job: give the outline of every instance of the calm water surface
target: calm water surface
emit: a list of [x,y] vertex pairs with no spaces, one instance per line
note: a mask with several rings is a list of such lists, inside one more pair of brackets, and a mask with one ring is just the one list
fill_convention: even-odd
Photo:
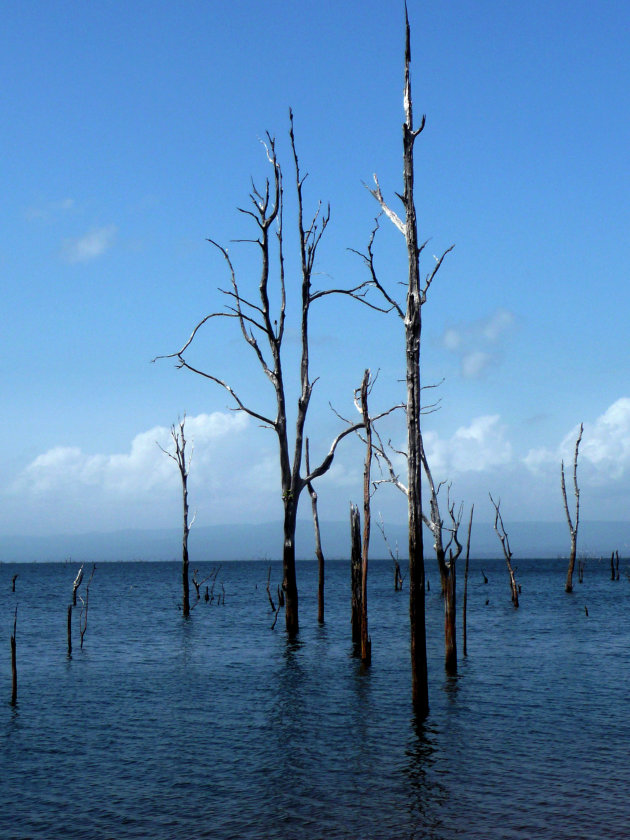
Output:
[[[348,563],[328,563],[326,624],[316,622],[316,565],[307,561],[298,565],[301,629],[298,642],[287,642],[280,619],[274,632],[265,589],[268,563],[225,563],[218,576],[225,589],[225,605],[199,603],[188,622],[181,619],[178,564],[98,564],[92,584],[84,650],[79,650],[78,609],[74,617],[74,651],[68,659],[66,647],[66,612],[78,564],[0,565],[0,838],[97,838],[169,840],[176,838],[421,838],[479,840],[494,838],[627,838],[630,834],[630,719],[628,713],[630,665],[630,583],[623,569],[620,582],[610,582],[607,565],[588,560],[585,581],[571,597],[563,592],[564,561],[520,561],[521,608],[511,607],[506,567],[498,561],[473,562],[469,590],[469,657],[460,661],[458,678],[446,679],[443,669],[443,609],[434,562],[429,564],[431,588],[427,601],[431,716],[422,727],[415,725],[410,704],[407,589],[396,594],[390,562],[376,561],[370,567],[369,602],[373,663],[368,671],[351,655]],[[10,637],[16,603],[19,689],[18,707],[11,707]],[[272,564],[272,585],[280,581],[280,563]],[[16,594],[11,593],[11,577],[18,571]]]

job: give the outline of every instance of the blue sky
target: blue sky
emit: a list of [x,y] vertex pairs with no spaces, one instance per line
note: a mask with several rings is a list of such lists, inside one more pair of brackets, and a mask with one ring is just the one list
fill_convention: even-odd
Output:
[[[244,289],[257,281],[251,246],[230,243],[253,233],[237,207],[246,205],[252,175],[258,184],[268,175],[261,139],[267,129],[276,136],[289,190],[288,108],[292,107],[309,208],[331,201],[331,221],[317,261],[317,284],[351,285],[365,278],[363,266],[347,249],[364,249],[378,208],[363,186],[375,171],[392,206],[401,184],[403,10],[398,2],[130,2],[24,2],[4,8],[0,55],[3,82],[2,183],[0,265],[4,311],[0,359],[4,445],[0,454],[0,532],[37,534],[179,524],[177,471],[154,443],[166,444],[169,425],[185,411],[195,444],[190,498],[200,523],[263,521],[281,517],[274,436],[231,410],[226,393],[154,356],[178,350],[200,318],[222,305],[216,286],[226,284],[225,266],[206,236],[230,246]],[[426,259],[455,243],[424,306],[423,381],[439,383],[440,410],[426,417],[426,442],[436,478],[452,480],[454,497],[475,503],[480,519],[491,519],[488,490],[502,497],[505,519],[563,519],[558,464],[571,455],[578,424],[585,423],[580,472],[584,518],[630,519],[630,360],[628,337],[630,246],[630,49],[630,6],[621,2],[411,2],[413,91],[416,114],[427,113],[427,126],[417,143],[417,201],[421,238],[430,238]],[[402,397],[403,359],[401,324],[346,301],[326,298],[312,312],[312,376],[319,376],[308,426],[315,458],[340,428],[327,403],[348,414],[364,367],[381,370],[372,399],[375,411]],[[270,411],[270,388],[231,324],[221,323],[201,335],[191,360],[233,383],[251,403]],[[341,519],[361,491],[361,448],[350,441],[319,488],[322,518]],[[393,290],[405,274],[404,240],[384,219],[374,248],[383,280]],[[388,520],[405,521],[405,499],[388,487],[373,502]],[[386,430],[399,445],[405,438],[401,423]]]

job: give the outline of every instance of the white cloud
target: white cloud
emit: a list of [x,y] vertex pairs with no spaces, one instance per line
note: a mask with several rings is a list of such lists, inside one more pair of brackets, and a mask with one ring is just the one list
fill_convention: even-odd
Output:
[[[56,446],[41,454],[29,463],[13,484],[9,494],[42,520],[49,519],[49,530],[153,527],[176,523],[181,503],[181,485],[177,467],[156,445],[172,451],[170,428],[157,426],[134,436],[127,451],[112,454],[88,453],[75,446]],[[192,456],[189,483],[191,509],[199,511],[198,521],[207,524],[219,521],[251,521],[277,517],[280,495],[276,452],[264,431],[253,428],[246,415],[235,412],[215,412],[186,418],[187,453]]]
[[503,338],[513,327],[515,320],[513,313],[505,309],[498,309],[486,318],[471,322],[448,327],[441,338],[442,344],[446,349],[459,355],[460,359],[462,377],[469,379],[479,378],[484,371],[499,360],[500,356],[498,345]]
[[461,370],[463,378],[478,378],[483,371],[492,363],[493,358],[489,353],[479,350],[463,355],[461,361]]
[[104,254],[111,246],[117,230],[113,224],[105,227],[92,230],[80,237],[66,240],[63,245],[62,252],[64,259],[70,263],[76,263],[90,261]]
[[[617,480],[630,473],[630,398],[622,397],[615,402],[592,423],[584,423],[584,431],[579,453],[579,467],[582,471],[586,469],[591,480],[601,482],[609,479]],[[530,450],[523,460],[526,466],[533,472],[539,473],[551,469],[558,469],[562,459],[566,464],[572,464],[579,425],[575,425],[565,436],[555,449],[541,448]]]
[[500,421],[499,415],[485,415],[474,419],[469,425],[458,428],[450,438],[441,440],[435,432],[429,431],[424,433],[424,441],[428,460],[436,480],[450,479],[461,473],[486,471],[508,464],[512,459],[512,446],[506,438],[506,428]]

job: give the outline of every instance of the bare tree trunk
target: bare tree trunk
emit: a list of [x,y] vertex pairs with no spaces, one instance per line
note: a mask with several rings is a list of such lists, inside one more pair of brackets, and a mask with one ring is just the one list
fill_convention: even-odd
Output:
[[474,510],[474,504],[472,504],[468,528],[465,567],[463,602],[463,616],[462,620],[463,628],[463,655],[467,657],[467,597],[468,579],[469,565],[470,547],[471,533]]
[[11,646],[12,681],[12,688],[11,703],[14,707],[17,702],[17,693],[18,689],[17,678],[17,667],[16,642],[17,612],[19,608],[15,607],[13,633],[10,640]]
[[500,499],[496,504],[490,493],[489,495],[492,503],[495,509],[495,519],[494,528],[501,543],[509,574],[511,591],[511,599],[515,608],[519,608],[519,590],[515,578],[515,574],[511,563],[512,553],[510,548],[508,535],[505,530],[500,510]]
[[[258,287],[258,303],[241,296],[235,269],[227,250],[213,240],[209,240],[222,254],[229,271],[231,288],[222,290],[229,300],[225,310],[208,314],[197,324],[188,340],[178,352],[157,358],[175,358],[179,368],[185,368],[217,384],[228,392],[236,404],[236,410],[244,412],[275,432],[278,440],[282,498],[284,503],[283,544],[283,582],[286,628],[288,636],[295,636],[299,631],[298,600],[295,563],[295,531],[297,508],[301,492],[311,481],[325,473],[332,464],[336,448],[341,439],[361,426],[356,424],[340,433],[333,442],[327,456],[311,473],[301,477],[304,429],[314,383],[310,380],[308,327],[310,307],[314,301],[328,294],[341,293],[356,297],[371,283],[367,282],[353,289],[311,290],[311,281],[317,250],[330,218],[330,209],[323,213],[320,205],[311,220],[305,224],[302,190],[305,178],[300,171],[293,129],[293,115],[290,110],[290,141],[294,164],[299,256],[301,269],[301,294],[300,321],[301,351],[299,367],[299,382],[294,439],[290,453],[287,429],[287,409],[281,348],[285,332],[286,308],[283,226],[283,178],[275,147],[275,140],[268,134],[264,145],[273,174],[261,190],[252,184],[251,210],[242,211],[254,220],[258,238],[253,240],[260,248],[260,275]],[[247,406],[227,382],[188,363],[184,356],[200,327],[217,317],[235,318],[245,342],[249,345],[275,393],[275,411],[264,413]],[[273,270],[277,270],[278,308],[272,313],[269,281]],[[275,241],[279,247],[275,261],[271,246]]]
[[361,562],[361,545],[360,516],[358,507],[351,503],[350,508],[351,548],[351,616],[352,640],[354,645],[359,646],[361,642],[361,599],[362,591]]
[[72,605],[69,605],[67,612],[67,654],[70,658],[72,654]]
[[[321,539],[317,505],[318,499],[317,494],[313,486],[312,482],[308,482],[307,487],[311,500],[312,512],[314,528],[315,544],[315,552],[318,563],[318,623],[324,623],[325,604],[324,599],[325,573],[325,564],[323,552],[321,546]],[[306,437],[305,446],[305,463],[307,475],[310,473],[309,441]]]
[[[182,491],[183,513],[182,552],[182,611],[185,618],[189,618],[190,612],[189,559],[188,544],[189,535],[194,519],[189,523],[189,511],[187,482],[192,454],[187,460],[186,451],[187,441],[185,435],[185,426],[186,414],[178,423],[178,427],[171,425],[171,436],[175,446],[175,453],[170,452],[157,444],[161,450],[176,463],[180,474]],[[197,599],[199,599],[199,593],[197,589]]]
[[615,552],[614,550],[611,554],[610,567],[611,565],[611,580],[614,581],[616,580],[615,559]]
[[285,618],[287,634],[291,637],[296,636],[299,630],[299,620],[298,595],[295,560],[296,505],[292,498],[285,498],[284,509],[284,526],[283,571],[283,589],[285,597]]
[[369,547],[371,522],[371,513],[370,500],[372,448],[372,428],[368,408],[368,398],[370,371],[366,369],[364,375],[360,391],[360,404],[366,436],[366,451],[364,467],[363,505],[364,513],[364,519],[362,549],[361,578],[361,659],[366,665],[371,663],[371,642],[368,631],[367,588]]
[[446,582],[445,605],[445,668],[447,672],[452,674],[457,672],[457,652],[456,629],[456,564],[452,563]]
[[409,554],[410,644],[411,657],[412,699],[416,719],[421,720],[427,717],[429,710],[426,647],[425,610],[425,573],[423,549],[421,485],[422,481],[421,386],[420,376],[421,312],[429,288],[450,248],[438,259],[422,285],[420,274],[420,255],[425,245],[419,246],[414,191],[414,143],[426,124],[423,116],[418,128],[414,128],[410,72],[411,57],[409,20],[405,6],[405,60],[403,146],[403,192],[401,198],[405,212],[403,221],[385,202],[376,175],[375,186],[371,191],[385,214],[405,237],[408,260],[408,274],[406,304],[405,310],[386,292],[375,274],[371,246],[364,258],[371,272],[372,284],[382,293],[390,307],[403,319],[405,332],[408,486],[406,490],[408,498]]
[[80,615],[80,646],[82,651],[84,641],[84,637],[87,629],[89,600],[89,589],[96,567],[97,566],[93,563],[90,577],[86,586],[85,595],[85,599],[81,598],[82,603],[82,607]]
[[564,462],[561,462],[561,487],[565,512],[570,534],[570,554],[565,585],[565,591],[570,594],[573,590],[573,576],[577,547],[577,539],[579,523],[580,497],[580,493],[577,480],[578,453],[583,431],[583,424],[581,424],[575,447],[573,469],[573,478],[576,503],[575,510],[575,523],[573,522],[569,511],[565,481]]
[[73,584],[72,599],[73,606],[76,606],[77,600],[77,591],[82,581],[83,577],[83,563],[78,572]]

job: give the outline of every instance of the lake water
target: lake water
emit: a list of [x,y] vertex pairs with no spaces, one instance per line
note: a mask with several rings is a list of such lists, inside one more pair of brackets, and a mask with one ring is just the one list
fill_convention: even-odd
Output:
[[[98,564],[90,589],[88,624],[83,651],[79,649],[77,608],[73,656],[66,656],[66,616],[77,564],[0,565],[0,838],[97,838],[169,840],[176,838],[433,838],[443,840],[626,838],[630,835],[630,715],[630,585],[624,568],[619,582],[611,582],[608,565],[588,560],[584,581],[570,597],[564,593],[565,561],[520,561],[521,607],[512,608],[506,566],[497,560],[471,563],[468,614],[469,654],[451,679],[443,671],[443,610],[435,561],[429,561],[427,620],[431,714],[423,726],[415,726],[410,703],[408,591],[394,592],[391,562],[375,561],[370,564],[369,603],[373,666],[365,670],[351,653],[349,563],[329,562],[327,568],[325,626],[316,623],[316,563],[298,563],[301,627],[299,641],[287,642],[281,616],[274,631],[266,593],[267,563],[225,563],[218,576],[225,588],[225,605],[199,603],[188,622],[179,613],[179,566],[174,563]],[[11,707],[10,637],[17,603],[18,706]],[[280,579],[280,563],[272,564],[273,590]],[[461,596],[457,607],[461,643]],[[14,595],[10,578],[19,572]]]

